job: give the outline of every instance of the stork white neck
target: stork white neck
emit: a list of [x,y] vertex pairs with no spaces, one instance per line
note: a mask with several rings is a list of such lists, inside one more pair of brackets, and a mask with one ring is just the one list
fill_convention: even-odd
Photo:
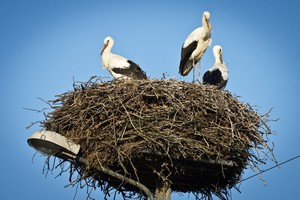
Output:
[[202,25],[205,29],[206,30],[211,30],[212,26],[211,28],[211,24],[209,20],[210,18],[210,13],[208,11],[204,11],[206,12],[203,12],[202,21]]
[[213,51],[215,59],[215,64],[219,63],[223,64],[222,54],[222,50],[221,46],[217,45],[215,47],[214,45]]
[[112,48],[114,44],[114,40],[110,37],[106,37],[104,40],[104,46],[102,50],[101,55],[104,53],[104,54],[109,52],[110,53]]

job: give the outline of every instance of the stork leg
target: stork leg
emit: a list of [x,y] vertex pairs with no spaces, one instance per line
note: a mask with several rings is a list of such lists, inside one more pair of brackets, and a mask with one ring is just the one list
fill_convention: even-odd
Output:
[[193,66],[193,79],[192,83],[195,83],[195,70]]
[[200,71],[201,67],[200,64],[200,60],[198,63],[198,84],[201,84],[200,79]]
[[194,65],[195,67],[194,60],[193,58],[192,62],[193,76],[193,82],[191,83],[195,83],[195,70]]

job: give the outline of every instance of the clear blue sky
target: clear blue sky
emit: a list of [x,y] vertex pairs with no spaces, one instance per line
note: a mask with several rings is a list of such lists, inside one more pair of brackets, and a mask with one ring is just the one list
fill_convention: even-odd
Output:
[[[103,39],[110,34],[115,40],[114,52],[131,59],[140,65],[151,78],[161,78],[164,71],[172,77],[187,81],[193,79],[191,74],[185,78],[180,77],[178,73],[181,46],[188,34],[195,28],[201,25],[202,12],[206,10],[211,12],[212,33],[213,45],[220,44],[223,48],[223,58],[229,69],[229,81],[226,88],[231,92],[240,96],[240,100],[257,106],[259,112],[264,113],[274,107],[271,118],[281,120],[269,123],[276,135],[269,138],[275,143],[275,151],[278,161],[283,161],[300,153],[299,110],[299,79],[300,67],[299,63],[300,25],[298,1],[257,1],[206,1],[202,0],[161,1],[157,0],[145,1],[96,1],[26,0],[1,0],[0,5],[0,52],[1,130],[2,134],[1,157],[1,199],[73,199],[75,188],[64,188],[68,183],[68,176],[55,178],[59,170],[45,178],[42,172],[44,158],[37,156],[31,161],[35,151],[27,145],[26,139],[41,127],[35,126],[27,130],[26,128],[31,122],[43,119],[43,114],[28,111],[21,108],[41,109],[47,106],[36,98],[40,97],[45,100],[55,99],[55,95],[71,90],[73,77],[79,81],[85,81],[94,75],[111,77],[109,73],[103,69],[99,55],[103,46]],[[300,158],[262,175],[267,182],[267,187],[256,177],[242,183],[240,189],[242,194],[232,190],[233,199],[251,200],[256,199],[300,199],[299,187],[300,173]],[[202,75],[214,62],[211,46],[202,59]],[[84,199],[86,190],[77,192],[77,199]],[[188,199],[188,195],[181,196],[174,194],[172,199]],[[93,196],[97,199],[104,198],[97,190]],[[246,170],[244,177],[248,177],[254,173],[250,170]],[[269,162],[264,168],[270,167],[273,163]]]

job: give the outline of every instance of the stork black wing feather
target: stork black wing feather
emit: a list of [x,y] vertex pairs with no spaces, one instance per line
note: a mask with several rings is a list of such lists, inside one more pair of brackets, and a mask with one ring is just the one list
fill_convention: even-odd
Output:
[[207,71],[203,76],[203,82],[204,86],[206,84],[218,86],[219,90],[220,89],[226,86],[227,82],[227,80],[224,80],[222,76],[221,71],[218,69],[216,69],[212,71]]
[[134,79],[147,79],[146,73],[140,68],[137,64],[130,60],[127,60],[127,62],[131,65],[127,68],[112,68],[112,71],[116,73],[124,75],[130,77]]
[[[193,52],[197,47],[198,41],[194,41],[187,46],[188,47],[183,48],[183,47],[182,45],[181,55],[181,59],[179,69],[179,73],[184,76],[188,74],[191,71],[192,67],[189,68],[191,69],[185,69],[185,66]],[[186,71],[185,73],[183,72]]]

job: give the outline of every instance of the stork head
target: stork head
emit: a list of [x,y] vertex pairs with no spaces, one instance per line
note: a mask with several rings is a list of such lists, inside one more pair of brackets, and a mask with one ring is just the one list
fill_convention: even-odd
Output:
[[104,46],[101,52],[101,56],[102,55],[104,50],[108,47],[111,49],[114,43],[114,40],[109,36],[105,38],[104,41]]
[[208,11],[204,11],[203,14],[202,19],[203,23],[205,23],[206,24],[209,29],[210,27],[210,22],[209,21],[210,17],[210,13]]
[[219,45],[215,45],[213,48],[213,52],[216,59],[216,63],[218,61],[223,64],[222,53],[222,47]]

